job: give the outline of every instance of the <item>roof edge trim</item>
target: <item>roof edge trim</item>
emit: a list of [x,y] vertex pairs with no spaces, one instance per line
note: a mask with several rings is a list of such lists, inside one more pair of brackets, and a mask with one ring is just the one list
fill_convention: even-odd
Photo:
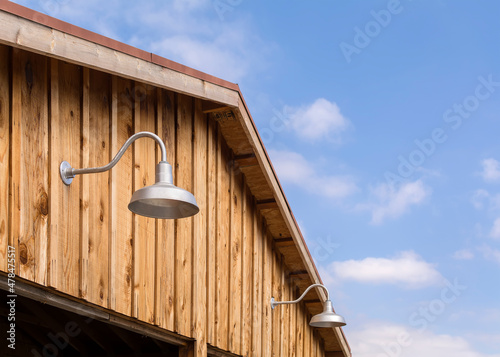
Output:
[[42,25],[68,34],[109,48],[141,59],[193,77],[214,84],[238,91],[239,88],[237,84],[227,81],[206,73],[189,67],[168,59],[126,44],[83,28],[74,25],[15,3],[8,1],[0,1],[0,10],[4,11]]

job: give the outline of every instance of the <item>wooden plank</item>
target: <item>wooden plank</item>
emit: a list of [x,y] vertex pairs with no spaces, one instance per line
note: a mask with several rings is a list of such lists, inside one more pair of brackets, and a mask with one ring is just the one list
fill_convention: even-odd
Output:
[[245,174],[250,190],[257,200],[264,200],[268,199],[273,198],[273,192],[269,186],[264,175],[260,166],[247,166],[245,167],[240,167],[241,171]]
[[[284,308],[283,310],[283,306],[277,306],[272,312],[272,356],[281,356],[282,338],[282,328],[281,330]],[[281,256],[275,251],[273,251],[272,268],[272,296],[278,301],[283,301],[282,287],[281,260]]]
[[[176,316],[175,320],[176,324],[176,332],[186,336],[192,336],[191,326],[192,320],[192,293],[193,273],[192,269],[193,259],[192,255],[193,227],[193,217],[176,220]],[[192,148],[193,122],[193,98],[183,95],[178,95],[177,100],[177,126],[176,171],[174,176],[177,186],[193,193],[193,175],[192,164],[193,152]]]
[[[91,193],[89,200],[89,224],[88,253],[88,269],[87,282],[88,286],[87,297],[88,301],[104,307],[108,307],[109,289],[109,215],[109,172],[89,175],[89,186]],[[96,167],[105,165],[109,162],[110,154],[110,134],[109,130],[111,117],[111,79],[109,75],[95,71],[90,71],[89,112],[89,167]]]
[[16,249],[16,255],[17,261],[16,268],[17,276],[46,285],[47,246],[49,202],[48,129],[47,58],[27,52],[15,50],[13,56],[12,123],[11,162],[11,226],[12,244]]
[[[154,323],[155,299],[155,266],[156,226],[155,219],[134,214],[134,235],[133,258],[134,270],[133,289],[133,316],[148,323]],[[134,191],[149,185],[154,184],[156,159],[156,144],[154,140],[143,138],[134,142]],[[146,131],[155,132],[155,93],[153,88],[136,82],[134,89],[134,132]]]
[[10,122],[10,93],[11,83],[9,73],[11,73],[10,63],[11,51],[7,46],[0,45],[0,271],[8,271],[7,255],[9,235],[9,214],[10,210],[9,201],[9,192],[10,184],[9,180],[10,144],[10,136],[9,132]]
[[[281,350],[281,354],[285,356],[290,356],[289,349],[290,325],[289,320],[290,322],[290,305],[287,304],[282,306],[283,311],[280,324],[281,330],[281,339],[282,343]],[[282,297],[284,301],[290,301],[290,289],[289,282],[286,276],[285,269],[284,258],[281,261],[281,272],[282,290],[283,292]]]
[[105,72],[131,79],[142,81],[149,84],[183,93],[189,94],[196,97],[221,103],[228,106],[234,107],[238,105],[239,95],[235,89],[212,83],[165,67],[84,39],[70,35],[43,25],[27,20],[6,12],[0,12],[0,23],[4,26],[0,26],[0,43],[6,44],[16,47],[28,48],[32,51],[61,59],[76,64],[98,69]]
[[[52,155],[60,158],[67,161],[74,167],[81,167],[80,162],[81,152],[80,142],[82,83],[82,69],[74,65],[57,61],[57,76],[53,76],[51,80],[58,80],[59,108],[52,107],[51,112],[58,110],[57,120],[51,123],[51,129],[56,130],[60,143],[58,148],[59,152]],[[80,285],[79,278],[80,242],[78,238],[80,234],[80,193],[81,177],[77,177],[66,191],[66,195],[62,199],[66,202],[60,202],[59,207],[64,209],[50,219],[59,222],[65,221],[66,231],[52,238],[57,239],[59,257],[61,268],[59,272],[60,290],[74,296],[78,296]],[[61,180],[58,174],[53,180],[58,180],[58,187]],[[52,144],[57,145],[52,140]]]
[[256,211],[254,205],[253,207],[254,216],[253,225],[254,233],[252,239],[253,251],[252,262],[253,260],[252,273],[252,300],[253,304],[252,309],[252,348],[251,346],[252,355],[257,355],[261,354],[262,350],[263,313],[263,305],[264,299],[262,290],[263,278],[263,245],[265,240],[263,234],[263,221],[261,216]]
[[235,156],[234,160],[237,165],[241,168],[244,167],[253,166],[257,166],[258,162],[255,156],[256,155],[252,153],[252,154],[241,155],[239,156]]
[[[79,178],[80,182],[80,196],[81,200],[80,213],[80,220],[81,224],[80,229],[80,292],[79,294],[80,298],[87,300],[88,294],[89,247],[90,225],[90,175],[83,175]],[[90,149],[89,145],[90,127],[90,70],[84,67],[82,77],[82,113],[81,136],[81,168],[90,167]]]
[[213,121],[209,119],[208,124],[207,175],[208,194],[207,197],[207,276],[208,281],[207,290],[207,342],[212,345],[216,344],[215,330],[216,326],[215,324],[216,292],[216,251],[217,225],[217,193],[218,185],[216,180],[218,176],[217,167],[217,151],[218,153],[217,124]]
[[270,298],[272,295],[272,286],[273,264],[272,242],[272,238],[266,230],[263,236],[263,275],[262,279],[263,283],[263,297],[262,295],[263,303],[262,309],[263,317],[262,344],[262,356],[270,356],[272,349],[272,323],[274,316],[273,311],[270,306]]
[[217,170],[217,200],[218,204],[217,211],[217,227],[216,254],[216,306],[215,321],[216,327],[215,331],[216,341],[216,346],[224,350],[228,349],[228,322],[229,290],[229,255],[230,213],[230,173],[226,164],[229,157],[227,146],[221,135],[218,135]]
[[304,354],[304,320],[305,322],[304,310],[303,306],[301,303],[297,304],[295,325],[296,327],[296,344],[297,356],[303,356]]
[[[175,220],[157,220],[158,230],[157,269],[156,309],[157,315],[156,323],[161,327],[174,331],[175,297]],[[176,150],[175,97],[173,92],[163,90],[159,90],[158,99],[158,118],[157,123],[159,136],[164,140],[167,152],[167,159],[174,169],[176,166]],[[160,159],[160,151],[156,159]]]
[[207,268],[206,264],[207,260],[207,192],[208,188],[207,163],[207,115],[202,113],[202,104],[201,100],[195,100],[194,109],[193,163],[192,161],[193,173],[193,191],[200,211],[197,215],[193,217],[193,241],[192,245],[193,253],[193,315],[195,346],[194,355],[199,357],[207,355],[207,337],[206,330],[207,308],[207,299],[206,295],[207,287]]
[[[289,306],[289,314],[290,336],[290,356],[292,357],[299,356],[297,349],[297,313],[298,305],[294,304]],[[290,300],[294,300],[298,297],[294,293],[295,289],[292,283],[290,283]]]
[[253,301],[253,281],[252,277],[253,271],[253,249],[254,223],[254,218],[253,199],[244,179],[243,186],[243,200],[242,204],[243,208],[243,243],[242,247],[243,251],[242,272],[242,311],[241,328],[242,332],[241,353],[242,356],[251,356],[252,339]]
[[308,323],[309,323],[309,318],[305,304],[301,304],[304,310],[304,323],[303,321],[304,327],[304,351],[303,355],[304,357],[308,357],[310,356],[311,348],[311,328]]
[[311,356],[316,357],[318,356],[318,335],[316,331],[314,329],[313,331],[312,338],[311,355]]
[[229,312],[229,350],[239,355],[241,348],[241,330],[242,286],[242,201],[243,175],[235,170],[234,165],[230,165],[231,177],[231,212],[230,259],[229,282],[230,287]]
[[[124,154],[118,163],[110,172],[111,177],[110,214],[111,219],[110,230],[110,279],[109,283],[110,289],[110,308],[123,314],[130,315],[132,311],[132,297],[133,263],[132,259],[133,249],[133,213],[127,208],[132,194],[133,174],[133,151],[129,149]],[[133,88],[133,82],[114,76],[112,80],[111,144],[110,155],[110,161],[132,134],[133,128],[133,102],[130,94]]]

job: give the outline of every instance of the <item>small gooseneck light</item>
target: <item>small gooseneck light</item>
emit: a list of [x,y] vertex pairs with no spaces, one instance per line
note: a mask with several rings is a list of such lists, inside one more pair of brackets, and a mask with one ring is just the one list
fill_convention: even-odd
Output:
[[314,284],[309,286],[299,298],[293,301],[275,301],[273,297],[271,299],[271,308],[274,309],[277,305],[284,304],[295,304],[301,301],[310,290],[315,287],[321,287],[325,290],[327,295],[327,299],[324,303],[324,308],[323,312],[312,317],[310,322],[310,326],[328,328],[345,326],[346,324],[345,319],[341,316],[334,313],[332,303],[329,298],[329,294],[328,290],[324,285],[320,284]]
[[166,153],[166,149],[164,144],[160,137],[153,133],[149,132],[140,132],[131,136],[124,144],[110,163],[102,167],[74,169],[68,162],[63,161],[60,166],[60,173],[62,181],[69,186],[75,176],[81,174],[98,173],[107,171],[115,166],[129,146],[136,140],[142,137],[148,137],[154,139],[160,147],[161,151],[161,160],[156,167],[155,184],[139,189],[133,194],[128,207],[131,211],[139,215],[155,218],[166,219],[173,219],[189,217],[199,212],[199,208],[193,195],[189,192],[173,185],[172,166],[167,162]]

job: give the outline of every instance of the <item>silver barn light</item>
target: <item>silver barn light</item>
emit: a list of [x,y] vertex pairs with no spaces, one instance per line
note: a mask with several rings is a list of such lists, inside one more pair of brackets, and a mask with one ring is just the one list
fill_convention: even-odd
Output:
[[271,299],[271,308],[274,309],[277,305],[282,304],[295,304],[301,301],[310,290],[315,287],[321,287],[325,290],[327,295],[327,299],[324,303],[323,308],[324,308],[323,312],[312,317],[310,322],[310,326],[326,328],[341,327],[346,325],[345,319],[341,316],[334,313],[332,303],[330,299],[328,289],[324,285],[320,284],[314,284],[309,286],[299,298],[293,301],[275,301],[273,296]]
[[164,144],[160,137],[153,133],[149,132],[140,132],[131,136],[124,144],[110,163],[102,167],[74,169],[68,162],[64,161],[60,164],[60,173],[62,180],[66,185],[70,185],[75,176],[81,174],[98,173],[107,171],[115,166],[129,146],[136,140],[143,137],[148,137],[154,139],[160,147],[161,151],[161,160],[156,167],[155,184],[140,189],[133,193],[131,200],[128,206],[129,210],[139,215],[155,218],[166,219],[173,219],[189,217],[194,215],[200,211],[193,194],[181,188],[176,187],[173,183],[172,169],[171,165],[167,162],[166,149]]

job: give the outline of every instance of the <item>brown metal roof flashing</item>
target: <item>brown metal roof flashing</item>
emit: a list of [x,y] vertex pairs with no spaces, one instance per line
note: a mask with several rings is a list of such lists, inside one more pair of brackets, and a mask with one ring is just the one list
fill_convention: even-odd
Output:
[[192,68],[186,66],[176,62],[148,52],[96,33],[71,24],[12,2],[2,0],[0,3],[0,9],[15,15],[45,26],[71,35],[112,49],[141,59],[202,80],[234,90],[239,91],[239,86],[236,84]]

